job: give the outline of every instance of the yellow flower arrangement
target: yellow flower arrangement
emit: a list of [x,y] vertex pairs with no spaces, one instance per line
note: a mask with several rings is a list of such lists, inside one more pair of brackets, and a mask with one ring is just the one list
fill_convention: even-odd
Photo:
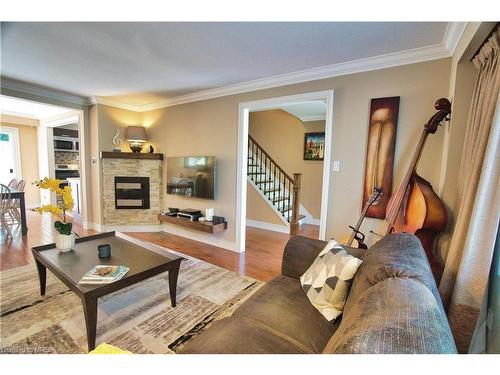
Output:
[[35,181],[35,183],[39,188],[44,189],[49,189],[54,192],[57,193],[61,191],[60,185],[64,182],[63,180],[55,179],[51,179],[47,177],[46,176],[43,180]]
[[35,181],[35,185],[42,189],[48,189],[56,194],[56,195],[61,197],[63,202],[60,206],[56,205],[48,204],[35,209],[35,211],[41,214],[45,213],[49,213],[59,218],[54,224],[55,228],[59,233],[69,235],[71,234],[72,227],[72,223],[66,221],[66,211],[72,209],[74,204],[72,194],[72,190],[70,186],[66,186],[62,188],[59,186],[65,181],[57,179],[52,179],[45,177],[43,180]]
[[44,206],[35,209],[35,211],[41,214],[46,213],[51,213],[52,215],[59,216],[63,214],[63,210],[59,207],[54,205],[48,204],[46,205],[42,205]]

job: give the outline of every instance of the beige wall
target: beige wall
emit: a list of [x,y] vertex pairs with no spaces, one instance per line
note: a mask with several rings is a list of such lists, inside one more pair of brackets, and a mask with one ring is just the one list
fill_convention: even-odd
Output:
[[[249,133],[291,177],[295,173],[302,173],[302,185],[300,202],[314,219],[320,219],[323,172],[323,161],[303,161],[304,133],[313,131],[320,132],[325,130],[325,121],[304,123],[294,116],[285,111],[278,109],[265,111],[251,112],[249,118]],[[268,210],[258,210],[252,209],[247,212],[247,219],[268,222],[269,218]],[[258,194],[248,194],[247,199],[247,207],[256,205],[255,199],[263,200]],[[274,215],[274,210],[269,209]],[[283,222],[278,217],[279,223]]]
[[[148,125],[148,133],[157,146],[157,150],[168,156],[203,155],[215,155],[218,161],[216,199],[212,201],[188,199],[164,194],[163,206],[207,208],[215,207],[216,214],[226,216],[229,222],[228,230],[219,235],[227,241],[235,241],[236,193],[236,170],[238,103],[314,91],[335,89],[334,117],[332,136],[332,160],[341,160],[341,170],[331,176],[327,224],[327,237],[342,238],[347,232],[347,226],[355,222],[360,212],[369,105],[371,98],[400,95],[401,99],[396,149],[394,185],[400,181],[407,168],[424,124],[434,112],[433,105],[436,98],[448,96],[450,73],[450,58],[433,61],[303,83],[207,100],[160,109],[143,113],[143,124]],[[443,132],[439,131],[434,135],[430,136],[420,163],[419,173],[436,187],[439,183],[443,136]],[[367,233],[370,228],[383,232],[385,224],[382,220],[370,219],[363,228]]]
[[[303,165],[303,176],[302,191],[304,191],[304,196],[301,196],[301,201],[305,208],[310,212],[314,219],[320,219],[321,209],[322,190],[323,178],[323,168],[324,164],[323,161],[302,161]],[[311,132],[321,132],[325,131],[325,121],[309,121],[307,122],[303,122],[304,128],[304,133]],[[303,160],[303,149],[304,135],[302,141],[301,156]]]
[[[235,238],[236,168],[236,142],[237,104],[233,105],[233,99],[228,103],[224,98],[218,100],[203,101],[161,109],[144,113],[143,123],[147,128],[148,134],[157,145],[157,152],[164,153],[165,157],[199,155],[216,156],[216,175],[215,200],[188,198],[165,194],[167,190],[163,189],[163,208],[171,207],[204,209],[209,208],[215,208],[215,215],[227,217],[228,223],[228,229],[213,236],[220,239],[233,242]],[[165,159],[163,169],[163,186],[165,187],[168,172]]]
[[477,72],[472,63],[468,62],[457,64],[453,97],[453,105],[449,133],[449,142],[444,175],[443,189],[441,197],[446,205],[448,213],[448,230],[439,238],[437,247],[441,259],[445,260],[454,226],[457,211],[456,202],[457,186],[459,182],[460,165],[467,121],[473,91],[473,87],[477,76]]
[[[98,224],[103,224],[103,219],[102,210],[103,206],[102,177],[102,168],[100,154],[103,151],[112,151],[115,146],[112,141],[117,129],[120,129],[120,138],[124,141],[120,149],[124,152],[130,152],[129,144],[125,139],[125,133],[127,126],[136,125],[143,125],[147,127],[143,122],[143,113],[113,107],[99,104],[90,106],[89,111],[89,121],[90,155],[90,170],[91,180],[89,205],[90,209],[88,222]],[[150,143],[155,147],[154,141],[145,143],[143,153],[147,148]]]
[[[103,105],[98,105],[99,138],[99,147],[100,151],[112,151],[115,146],[112,142],[114,136],[117,129],[120,129],[120,136],[123,141],[123,143],[121,147],[122,151],[130,152],[129,144],[125,139],[125,131],[128,126],[139,125],[139,126],[143,125],[142,118],[142,113]],[[144,144],[144,150],[150,142],[149,142]]]
[[25,200],[28,207],[38,206],[40,203],[40,193],[38,188],[31,183],[39,179],[38,158],[38,154],[37,131],[38,121],[33,119],[2,115],[1,125],[17,128],[19,132],[19,142],[21,158],[21,166],[22,178],[26,181],[25,190]]

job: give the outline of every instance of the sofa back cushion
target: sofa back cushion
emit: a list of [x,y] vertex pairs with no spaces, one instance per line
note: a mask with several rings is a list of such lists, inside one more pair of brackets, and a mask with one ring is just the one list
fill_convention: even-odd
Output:
[[362,293],[363,293],[371,287],[389,278],[395,277],[412,279],[421,283],[426,286],[435,297],[439,308],[443,310],[440,298],[426,255],[418,238],[414,235],[403,233],[399,233],[386,236],[366,251],[363,257],[363,262],[359,268],[357,273],[353,280],[352,286],[343,313],[348,315],[350,310],[355,306]]
[[424,284],[410,278],[402,277],[389,277],[364,291],[358,297],[356,305],[351,308],[349,314],[344,314],[341,324],[324,349],[324,353],[389,353],[393,354],[402,353],[414,354],[443,353],[456,353],[456,349],[446,316],[432,292]]

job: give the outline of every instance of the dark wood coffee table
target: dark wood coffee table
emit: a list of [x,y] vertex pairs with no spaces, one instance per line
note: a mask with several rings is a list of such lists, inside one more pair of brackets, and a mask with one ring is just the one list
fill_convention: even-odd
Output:
[[[161,273],[168,271],[171,306],[176,307],[176,291],[179,269],[182,258],[172,254],[161,255],[124,239],[116,236],[114,231],[76,239],[76,243],[74,249],[66,253],[62,253],[55,248],[55,244],[51,244],[32,248],[32,253],[36,262],[39,276],[41,296],[45,295],[46,283],[46,272],[47,268],[75,293],[82,301],[87,333],[88,351],[95,349],[97,318],[97,302],[98,298],[129,286]],[[96,265],[124,265],[130,268],[129,272],[121,279],[109,284],[93,285],[83,285],[78,283],[85,273]],[[97,257],[97,247],[101,244],[111,244],[111,258],[101,259]]]

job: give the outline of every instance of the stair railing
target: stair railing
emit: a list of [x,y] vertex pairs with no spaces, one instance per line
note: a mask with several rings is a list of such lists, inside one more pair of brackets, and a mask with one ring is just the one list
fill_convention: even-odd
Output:
[[[290,223],[290,235],[297,235],[299,231],[299,217],[300,197],[301,177],[301,173],[294,173],[293,178],[285,172],[283,168],[249,135],[248,140],[248,171],[250,171],[250,167],[255,167],[260,168],[259,171],[252,173],[248,172],[250,177],[264,194],[281,213],[284,218]],[[262,176],[259,179],[252,176]],[[268,193],[272,193],[273,200]],[[260,187],[263,183],[264,187]]]

